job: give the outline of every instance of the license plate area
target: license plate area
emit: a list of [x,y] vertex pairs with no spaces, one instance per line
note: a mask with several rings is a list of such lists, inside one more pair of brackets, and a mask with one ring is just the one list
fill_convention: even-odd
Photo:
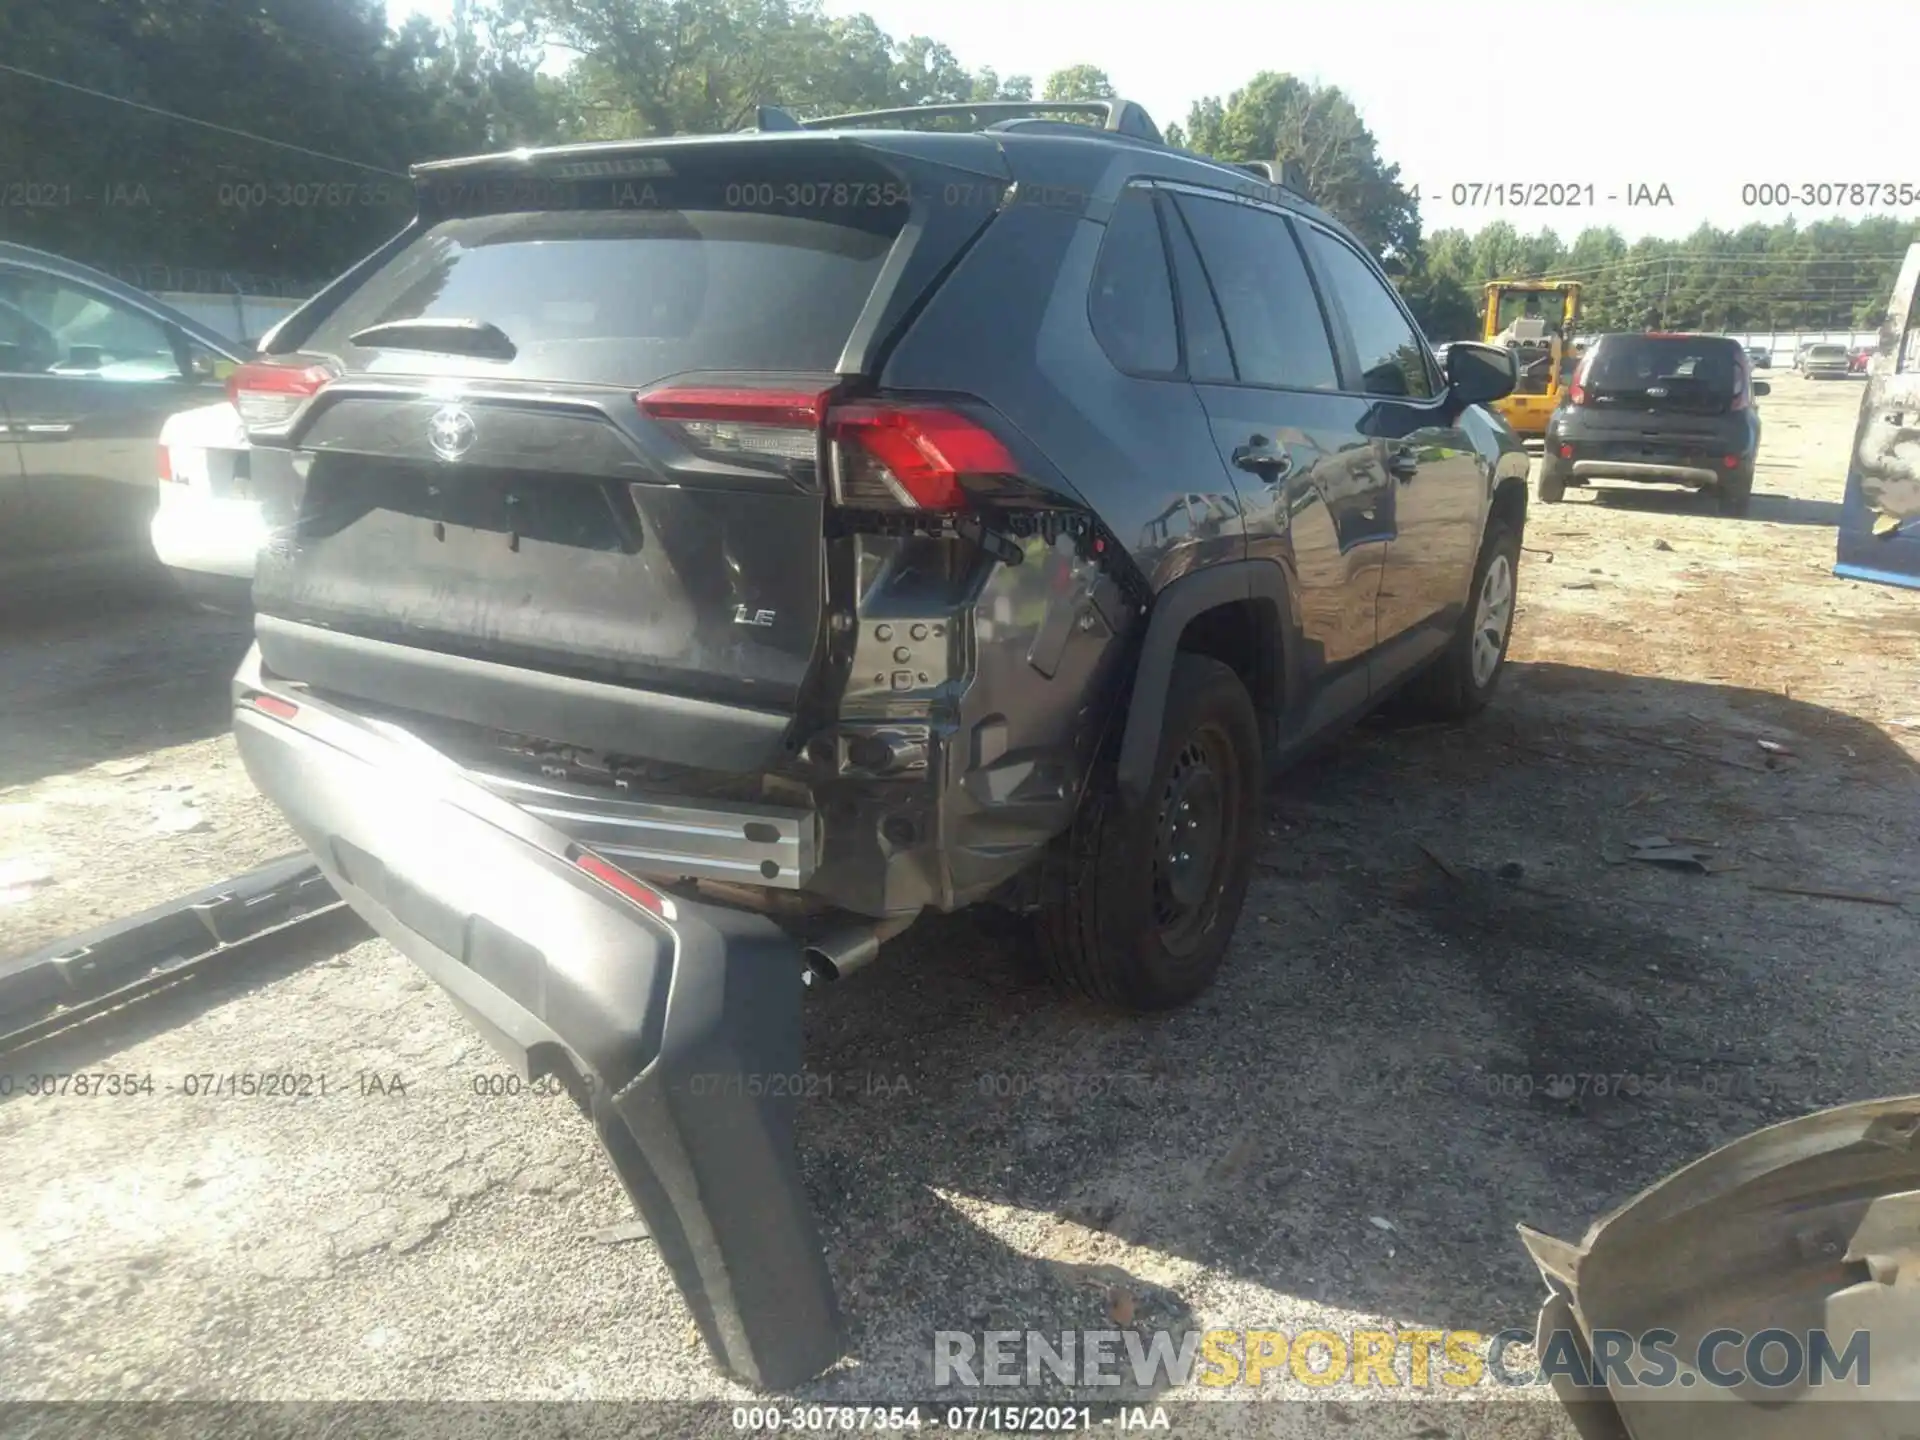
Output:
[[360,522],[384,513],[403,528],[428,527],[435,541],[445,543],[450,532],[525,540],[603,554],[637,554],[642,540],[638,523],[621,486],[604,479],[466,466],[426,467],[343,456],[325,457],[315,466],[301,527],[303,537],[313,539],[338,535]]

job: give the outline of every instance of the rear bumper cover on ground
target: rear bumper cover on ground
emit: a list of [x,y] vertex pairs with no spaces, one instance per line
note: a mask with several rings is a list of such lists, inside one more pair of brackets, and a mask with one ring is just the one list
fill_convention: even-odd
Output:
[[[575,1084],[621,1180],[649,1227],[718,1363],[761,1386],[785,1387],[827,1368],[841,1352],[837,1305],[795,1159],[791,1130],[800,1061],[801,946],[762,917],[670,899],[656,917],[573,865],[565,835],[473,783],[446,760],[288,693],[302,707],[292,720],[275,719],[243,703],[236,708],[237,745],[254,783],[280,806],[347,903],[442,987],[496,1049],[529,1076],[553,1072]],[[261,688],[257,651],[243,665],[236,692]]]

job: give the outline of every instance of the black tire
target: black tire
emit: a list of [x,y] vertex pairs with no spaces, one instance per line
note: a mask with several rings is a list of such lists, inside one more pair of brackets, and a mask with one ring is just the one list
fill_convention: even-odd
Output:
[[[1137,811],[1126,807],[1114,787],[1111,758],[1101,766],[1071,828],[1054,846],[1045,865],[1035,934],[1043,967],[1055,981],[1107,1005],[1138,1012],[1162,1011],[1188,1002],[1204,991],[1216,976],[1242,910],[1259,830],[1263,756],[1255,713],[1246,689],[1230,667],[1205,656],[1182,653],[1175,660],[1149,796]],[[1200,807],[1201,813],[1181,823],[1182,805]],[[1202,826],[1201,834],[1181,835],[1179,824]]]
[[[1439,719],[1464,720],[1476,715],[1489,704],[1503,670],[1517,601],[1520,535],[1497,517],[1489,522],[1461,621],[1450,643],[1410,687],[1408,697],[1422,713]],[[1489,577],[1504,560],[1506,578],[1504,620],[1489,670],[1476,663],[1476,638],[1480,631],[1482,596],[1490,596]]]
[[1542,503],[1557,504],[1563,502],[1567,483],[1565,475],[1555,469],[1543,460],[1539,474],[1537,486],[1537,497]]
[[1724,516],[1735,518],[1745,518],[1750,512],[1754,474],[1750,471],[1740,471],[1719,484],[1716,488],[1716,499],[1719,511]]

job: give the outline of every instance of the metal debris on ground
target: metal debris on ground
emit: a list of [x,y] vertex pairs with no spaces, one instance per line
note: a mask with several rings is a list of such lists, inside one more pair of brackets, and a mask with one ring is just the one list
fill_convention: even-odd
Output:
[[1672,552],[1674,547],[1663,538],[1656,538],[1652,548],[1657,551],[1668,552]]
[[589,1233],[589,1239],[600,1244],[609,1245],[632,1242],[651,1238],[650,1232],[644,1221],[638,1218],[596,1229]]
[[1609,853],[1603,849],[1603,856],[1610,863],[1624,863],[1631,860],[1694,873],[1709,874],[1739,868],[1738,863],[1717,854],[1718,843],[1696,837],[1649,835],[1629,840],[1625,852]]
[[1768,892],[1879,905],[1903,909],[1906,902],[1901,899],[1888,896],[1815,887],[1799,886],[1785,883],[1753,882],[1749,888]]
[[1430,862],[1450,878],[1459,883],[1466,883],[1466,877],[1455,866],[1421,842],[1415,841],[1415,845]]

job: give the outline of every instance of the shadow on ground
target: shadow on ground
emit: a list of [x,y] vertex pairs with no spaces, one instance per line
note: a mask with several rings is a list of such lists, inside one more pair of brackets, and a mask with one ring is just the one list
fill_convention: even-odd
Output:
[[[1687,490],[1593,486],[1587,489],[1592,504],[1650,514],[1703,515],[1718,516],[1717,502],[1711,492],[1692,492]],[[1811,500],[1757,491],[1752,498],[1749,514],[1741,519],[1767,523],[1836,528],[1841,519],[1841,506],[1836,502]],[[1739,523],[1730,516],[1728,523]]]
[[168,586],[130,583],[122,588],[103,587],[58,605],[40,594],[27,609],[0,614],[0,788],[208,737],[231,728],[229,682],[251,640],[251,619],[196,610]]
[[[804,1109],[802,1146],[865,1364],[902,1348],[930,1354],[933,1330],[1171,1326],[1254,1285],[1287,1306],[1301,1300],[1439,1329],[1531,1327],[1542,1289],[1513,1232],[1522,1220],[1574,1239],[1599,1215],[1680,1165],[1762,1124],[1834,1103],[1911,1088],[1899,1056],[1874,1038],[1920,1020],[1898,958],[1916,942],[1915,910],[1824,901],[1751,889],[1766,874],[1874,889],[1911,870],[1899,846],[1920,787],[1914,763],[1869,723],[1775,695],[1551,665],[1514,665],[1500,703],[1472,727],[1365,728],[1294,771],[1272,793],[1267,844],[1226,973],[1199,1004],[1163,1018],[1120,1018],[1062,998],[1026,970],[1005,927],[958,916],[919,928],[876,968],[830,990],[809,1014],[809,1061],[834,1087]],[[1608,856],[1651,830],[1704,838],[1738,871],[1678,874]],[[1793,762],[1769,770],[1755,735],[1791,744]]]

